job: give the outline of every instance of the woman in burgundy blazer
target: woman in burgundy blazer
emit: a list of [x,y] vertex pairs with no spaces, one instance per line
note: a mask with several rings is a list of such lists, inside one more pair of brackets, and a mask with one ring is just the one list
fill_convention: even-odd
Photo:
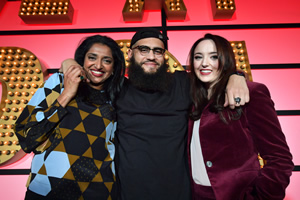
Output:
[[[204,38],[199,39],[191,48],[189,59],[191,68],[191,94],[194,106],[190,114],[188,137],[188,152],[191,176],[193,199],[218,199],[222,200],[251,199],[266,199],[270,200],[283,199],[285,195],[285,190],[289,183],[289,179],[294,167],[291,154],[284,135],[281,129],[270,93],[265,85],[259,83],[247,82],[249,88],[251,101],[243,107],[237,107],[233,110],[224,107],[225,87],[229,77],[235,70],[235,58],[230,43],[225,39],[217,35],[206,34]],[[261,169],[258,159],[258,153],[264,159],[265,165]],[[239,106],[240,98],[236,96],[236,106]]]

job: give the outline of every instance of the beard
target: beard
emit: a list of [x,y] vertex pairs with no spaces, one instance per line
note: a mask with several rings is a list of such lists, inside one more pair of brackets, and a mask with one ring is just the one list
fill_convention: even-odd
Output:
[[128,75],[129,79],[133,86],[144,91],[153,92],[159,91],[160,92],[166,92],[171,82],[172,78],[171,74],[167,71],[168,67],[169,66],[165,64],[165,62],[159,67],[155,73],[146,73],[140,64],[135,61],[134,56],[132,56],[130,60],[130,65],[128,69]]

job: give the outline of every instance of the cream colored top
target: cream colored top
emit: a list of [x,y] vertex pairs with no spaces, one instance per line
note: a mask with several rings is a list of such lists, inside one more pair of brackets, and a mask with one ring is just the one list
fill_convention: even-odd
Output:
[[194,122],[193,131],[190,147],[191,159],[192,176],[195,183],[205,186],[211,186],[211,185],[206,169],[202,153],[202,151],[200,143],[199,129],[200,123],[200,119]]

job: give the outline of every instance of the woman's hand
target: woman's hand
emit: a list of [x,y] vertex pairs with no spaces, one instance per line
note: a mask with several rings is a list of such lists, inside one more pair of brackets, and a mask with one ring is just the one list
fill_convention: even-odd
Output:
[[75,96],[77,92],[80,82],[86,79],[84,70],[83,69],[75,60],[71,59],[66,59],[68,60],[63,61],[60,71],[64,73],[64,89],[60,96],[59,96],[57,100],[61,106],[65,107]]

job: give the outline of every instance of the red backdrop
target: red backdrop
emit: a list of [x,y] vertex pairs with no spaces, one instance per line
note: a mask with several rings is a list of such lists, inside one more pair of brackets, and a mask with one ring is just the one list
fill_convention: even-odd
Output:
[[[178,59],[181,64],[185,65],[189,49],[195,40],[207,33],[219,34],[232,41],[245,40],[249,58],[250,65],[281,64],[279,68],[273,69],[252,69],[253,80],[266,84],[269,88],[277,110],[290,110],[299,113],[300,107],[299,77],[300,73],[300,59],[299,54],[300,36],[300,0],[294,0],[285,1],[279,0],[235,0],[236,6],[236,12],[230,20],[214,20],[211,11],[210,0],[184,0],[187,10],[186,19],[181,21],[165,21],[160,10],[145,11],[142,22],[124,22],[122,16],[122,10],[126,0],[105,1],[101,0],[70,0],[75,12],[73,22],[68,24],[44,24],[34,25],[26,24],[17,16],[21,1],[8,1],[0,13],[0,47],[13,46],[24,48],[35,54],[42,63],[49,69],[59,68],[61,61],[69,57],[73,57],[74,51],[80,39],[88,35],[99,34],[107,35],[116,40],[123,39],[130,39],[135,30],[126,31],[126,28],[134,28],[145,26],[163,27],[167,30],[169,51]],[[280,121],[293,155],[295,165],[300,166],[299,142],[300,138],[300,115],[279,115]],[[0,181],[1,193],[1,199],[24,199],[26,179],[29,175],[1,175]],[[294,170],[285,200],[295,200],[299,198],[300,172]],[[6,169],[29,169],[32,156],[28,155],[19,161],[6,167],[0,167],[0,172]],[[297,64],[292,68],[288,68],[288,64]],[[67,34],[65,30],[71,30]]]

